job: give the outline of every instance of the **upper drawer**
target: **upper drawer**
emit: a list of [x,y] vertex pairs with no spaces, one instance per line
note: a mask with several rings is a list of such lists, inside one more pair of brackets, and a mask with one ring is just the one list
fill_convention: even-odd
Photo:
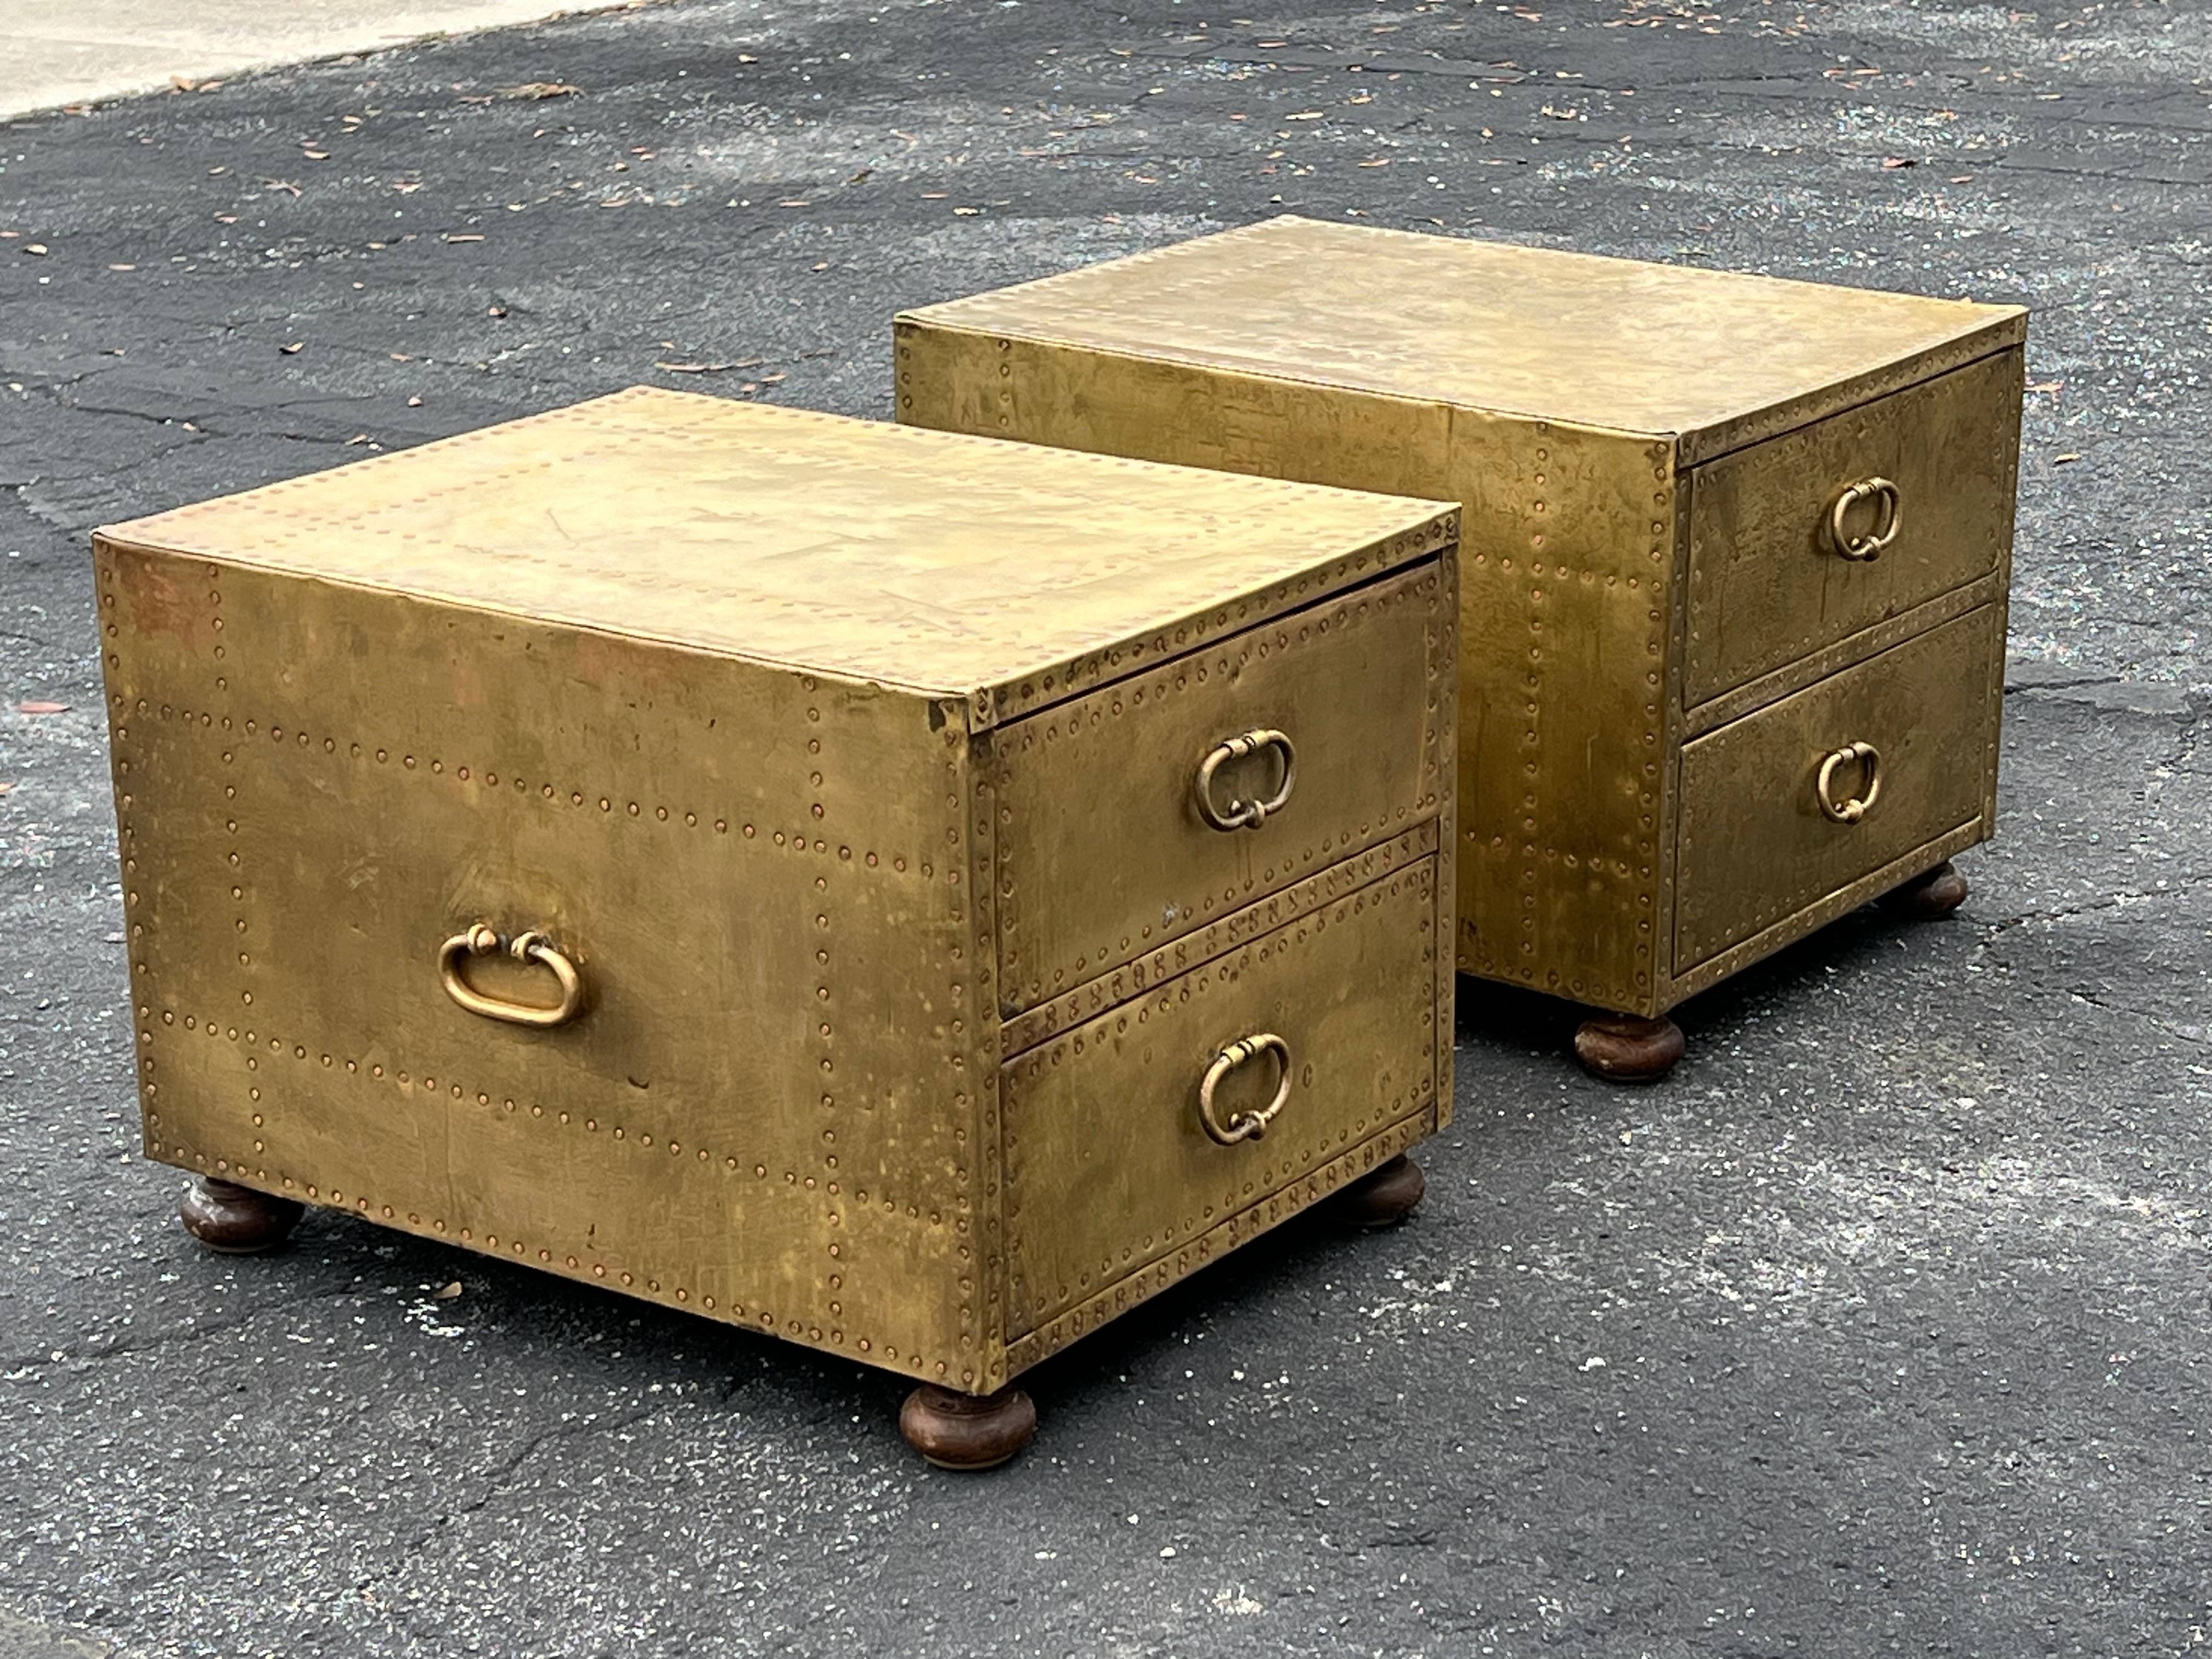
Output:
[[[1437,814],[1454,779],[1455,566],[1447,554],[1002,728],[994,736],[1002,1012],[1010,1017]],[[1252,802],[1269,807],[1255,825],[1248,823]]]
[[[2012,535],[2022,382],[2022,353],[2015,348],[1858,408],[1717,459],[1691,472],[1689,591],[1686,704],[1693,707],[2002,567]],[[1877,550],[1863,541],[1893,532]]]
[[2004,607],[1985,605],[1695,740],[1682,750],[1674,952],[1678,975],[1983,815],[1997,739]]

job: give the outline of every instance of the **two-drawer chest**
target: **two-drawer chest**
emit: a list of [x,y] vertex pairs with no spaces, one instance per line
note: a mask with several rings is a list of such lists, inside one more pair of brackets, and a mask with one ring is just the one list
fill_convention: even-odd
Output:
[[1628,1080],[1661,1076],[1682,1053],[1671,1006],[1874,896],[1938,915],[1965,896],[1949,858],[1992,832],[2026,314],[2019,310],[1285,218],[904,315],[896,325],[897,416],[915,424],[1294,479],[1453,499],[1463,504],[1462,763],[1456,957],[1462,969],[1589,1006],[1576,1048],[1594,1071]]
[[185,1222],[216,1249],[265,1248],[312,1204],[890,1369],[917,1382],[902,1423],[927,1455],[958,1468],[1010,1455],[1035,1422],[1014,1376],[1121,1311],[1324,1196],[1370,1225],[1410,1208],[1421,1179],[1402,1154],[1449,1113],[1456,522],[1449,507],[637,391],[100,532],[94,552],[147,1152],[194,1173]]

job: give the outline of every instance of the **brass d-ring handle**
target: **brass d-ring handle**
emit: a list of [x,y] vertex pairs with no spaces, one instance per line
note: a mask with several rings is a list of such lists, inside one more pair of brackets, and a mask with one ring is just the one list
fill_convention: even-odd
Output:
[[[1875,476],[1844,485],[1830,503],[1826,526],[1830,549],[1842,558],[1861,562],[1872,562],[1897,538],[1900,520],[1900,501],[1898,486],[1888,479]],[[1855,504],[1869,500],[1876,501],[1875,526],[1866,532],[1853,536],[1845,528],[1845,515]]]
[[[1857,823],[1875,805],[1881,792],[1880,754],[1873,744],[1856,740],[1829,753],[1821,763],[1815,781],[1816,798],[1824,815],[1835,823],[1847,824]],[[1834,775],[1840,765],[1856,761],[1861,769],[1860,794],[1838,802],[1833,793]]]
[[[1259,828],[1269,816],[1280,811],[1289,799],[1296,778],[1296,753],[1291,738],[1279,729],[1257,728],[1217,743],[1200,760],[1194,781],[1194,801],[1200,817],[1212,828],[1224,831]],[[1264,749],[1273,749],[1280,757],[1281,777],[1274,793],[1265,800],[1232,799],[1224,808],[1215,800],[1213,787],[1216,773],[1224,763]]]
[[[1269,1123],[1282,1110],[1291,1090],[1291,1058],[1288,1044],[1281,1036],[1264,1032],[1240,1038],[1222,1049],[1207,1067],[1197,1091],[1200,1121],[1210,1138],[1224,1146],[1262,1137]],[[1273,1097],[1267,1106],[1256,1111],[1242,1111],[1233,1114],[1224,1125],[1218,1117],[1213,1096],[1218,1086],[1233,1070],[1266,1053],[1273,1053],[1279,1065],[1279,1081]]]
[[[557,1026],[574,1018],[580,1010],[584,995],[582,981],[575,965],[540,932],[530,930],[505,941],[490,926],[480,923],[447,939],[441,947],[438,962],[441,980],[447,994],[461,1007],[472,1013],[519,1025],[542,1028]],[[493,955],[503,948],[515,961],[545,966],[552,974],[562,992],[559,1004],[550,1006],[514,1003],[484,996],[466,984],[460,969],[464,958]]]

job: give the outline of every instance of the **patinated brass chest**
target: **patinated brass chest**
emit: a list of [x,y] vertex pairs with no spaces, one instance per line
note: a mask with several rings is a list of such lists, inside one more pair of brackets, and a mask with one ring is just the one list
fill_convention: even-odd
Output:
[[[95,550],[148,1153],[208,1178],[360,1216],[981,1395],[1121,1310],[1401,1152],[1449,1115],[1456,514],[1451,507],[637,391],[101,532]],[[203,1213],[196,1231],[219,1244],[258,1240]]]
[[1464,506],[1461,828],[1456,955],[1462,969],[1650,1022],[1676,1003],[1878,894],[1907,887],[1934,909],[1964,889],[1930,890],[1930,871],[1991,831],[2022,375],[2022,311],[1285,218],[902,316],[896,326],[898,416],[921,425],[1296,479],[1455,499]]

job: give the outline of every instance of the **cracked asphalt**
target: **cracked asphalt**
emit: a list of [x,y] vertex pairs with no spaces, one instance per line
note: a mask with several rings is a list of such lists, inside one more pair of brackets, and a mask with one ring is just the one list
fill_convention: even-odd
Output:
[[[684,0],[647,10],[447,42],[0,127],[0,1656],[1267,1655],[2179,1655],[2212,1632],[2206,1109],[2212,1094],[2212,16],[2204,5],[1638,0],[1269,4]],[[140,1160],[85,540],[91,526],[646,380],[866,416],[887,414],[893,311],[1283,210],[2031,305],[2033,328],[1999,842],[1963,861],[1976,892],[1959,917],[1917,928],[1863,912],[1685,1008],[1691,1055],[1669,1083],[1638,1093],[1588,1081],[1565,1060],[1565,1011],[1469,985],[1462,995],[1457,1123],[1425,1153],[1431,1196],[1407,1227],[1364,1239],[1294,1223],[1033,1372],[1044,1427],[1022,1462],[984,1478],[931,1472],[896,1435],[896,1380],[324,1213],[274,1257],[223,1261],[190,1249],[172,1219],[180,1176]]]

